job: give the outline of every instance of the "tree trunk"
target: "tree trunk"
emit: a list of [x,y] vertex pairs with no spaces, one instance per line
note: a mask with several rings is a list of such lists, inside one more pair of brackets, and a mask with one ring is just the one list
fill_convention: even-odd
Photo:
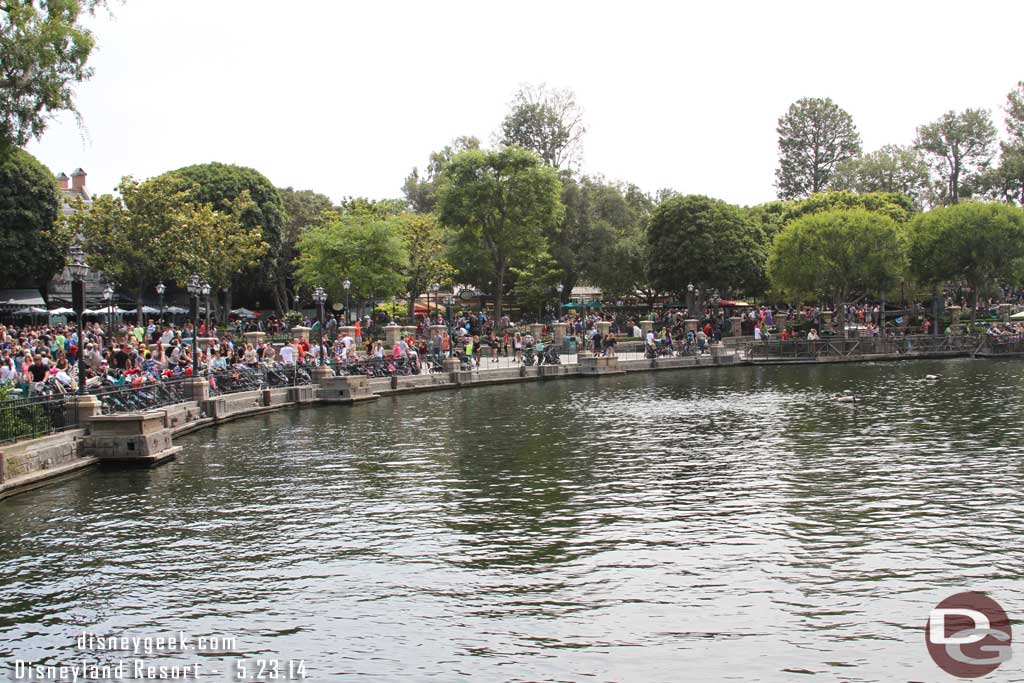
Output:
[[978,295],[978,287],[972,283],[971,286],[972,290],[971,301],[970,324],[969,334],[973,334],[975,329]]
[[411,290],[410,290],[409,294],[409,298],[407,308],[407,312],[409,324],[412,324],[415,319],[415,307],[416,299],[418,295]]
[[143,294],[143,287],[141,283],[136,291],[136,317],[137,325],[141,326],[143,322],[143,317],[144,315],[142,310],[143,306],[143,302],[142,298]]
[[[500,320],[502,316],[504,277],[504,273],[499,270],[496,279],[496,291],[493,293],[495,298],[495,318]],[[481,311],[483,307],[482,295],[480,301]]]
[[225,316],[230,314],[232,299],[232,292],[230,288],[226,288],[224,292],[224,296]]

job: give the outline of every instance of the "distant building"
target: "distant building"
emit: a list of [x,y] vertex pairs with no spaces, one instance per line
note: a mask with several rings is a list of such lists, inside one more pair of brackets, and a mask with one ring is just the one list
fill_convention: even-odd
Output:
[[[81,168],[76,168],[70,178],[63,172],[58,173],[56,177],[58,188],[63,198],[62,209],[65,215],[73,214],[75,210],[72,205],[75,199],[80,199],[87,205],[91,205],[92,197],[86,186],[87,173]],[[72,306],[71,279],[69,271],[65,268],[50,280],[47,286],[47,298],[51,306]],[[86,308],[100,307],[105,282],[102,273],[90,268],[85,284]],[[88,254],[85,259],[88,263]]]

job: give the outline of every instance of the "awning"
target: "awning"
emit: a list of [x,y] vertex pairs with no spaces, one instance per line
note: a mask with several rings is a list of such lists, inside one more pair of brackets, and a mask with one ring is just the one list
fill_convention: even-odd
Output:
[[13,312],[14,315],[38,315],[49,314],[49,311],[47,309],[40,307],[26,307]]
[[37,307],[42,308],[47,305],[37,289],[0,289],[0,306],[21,308],[32,307]]

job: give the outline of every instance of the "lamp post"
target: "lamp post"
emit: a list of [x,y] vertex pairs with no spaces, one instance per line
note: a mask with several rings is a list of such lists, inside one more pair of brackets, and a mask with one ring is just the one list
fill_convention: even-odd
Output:
[[76,244],[71,250],[72,261],[68,267],[72,280],[73,292],[72,296],[78,323],[78,355],[77,359],[78,369],[78,394],[84,396],[86,387],[86,365],[83,356],[85,347],[84,324],[84,316],[85,302],[84,291],[85,279],[89,271],[89,266],[85,263],[83,250]]
[[325,355],[323,345],[323,323],[324,304],[327,300],[327,296],[325,290],[319,286],[315,288],[312,297],[317,306],[318,334],[318,364],[323,368],[325,360],[324,357]]
[[692,319],[692,311],[693,307],[694,291],[694,286],[691,282],[687,286],[687,291],[688,295],[687,300],[687,312]]
[[111,284],[108,283],[105,287],[102,294],[103,299],[106,303],[108,316],[107,315],[108,329],[108,338],[112,346],[113,334],[113,318],[112,305],[114,290]]
[[[432,284],[431,288],[434,294],[435,316],[439,305],[438,295],[439,296],[440,283],[436,282]],[[429,318],[429,296],[428,298],[428,320]]]
[[205,323],[206,335],[210,337],[210,301],[209,296],[211,291],[211,287],[208,282],[204,281],[201,284],[201,292],[205,301]]
[[160,281],[156,286],[156,291],[159,297],[159,309],[160,319],[162,322],[164,315],[164,295],[166,290],[166,286]]
[[351,282],[347,277],[343,281],[342,285],[346,295],[346,304],[345,313],[346,319],[345,321],[347,326],[352,320],[350,309],[350,294]]
[[454,315],[452,310],[454,302],[454,297],[450,294],[446,296],[446,319],[447,325],[449,329],[449,336],[451,333],[452,327],[454,319]]
[[192,376],[197,377],[199,372],[197,349],[198,323],[199,321],[199,297],[202,291],[202,287],[198,274],[193,273],[188,280],[187,289],[191,299],[193,308],[192,356]]

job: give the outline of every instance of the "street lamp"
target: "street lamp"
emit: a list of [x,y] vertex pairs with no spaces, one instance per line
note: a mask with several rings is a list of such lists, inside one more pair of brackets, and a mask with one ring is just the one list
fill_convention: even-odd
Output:
[[688,295],[687,300],[687,305],[688,313],[692,318],[692,314],[694,295],[694,286],[691,282],[687,286],[687,291]]
[[211,291],[211,287],[208,282],[203,281],[200,287],[201,293],[205,300],[205,332],[207,336],[210,336],[210,303],[209,296]]
[[166,286],[160,281],[156,286],[156,292],[158,293],[159,299],[160,318],[162,322],[164,315],[164,295],[166,290]]
[[84,258],[84,253],[79,245],[74,245],[71,250],[72,261],[68,267],[72,280],[73,291],[72,296],[78,323],[78,394],[83,396],[86,392],[86,366],[83,356],[85,346],[84,323],[85,298],[84,291],[85,279],[90,269]]
[[193,313],[192,350],[192,377],[198,377],[198,366],[197,343],[199,310],[199,297],[202,291],[199,275],[193,272],[189,279],[186,287],[192,301]]
[[[440,283],[436,282],[431,287],[434,293],[435,314],[437,313],[437,309],[439,304],[438,295],[440,287]],[[429,318],[429,295],[428,297],[428,320]]]
[[454,300],[453,296],[450,294],[446,296],[445,304],[446,302],[446,317],[447,325],[449,329],[449,334],[451,334],[452,326],[454,321],[454,317],[453,308]]
[[353,321],[351,319],[350,306],[350,294],[351,282],[347,277],[342,284],[344,290],[346,294],[346,309],[345,307],[346,325]]
[[324,304],[327,300],[327,296],[325,290],[319,286],[314,289],[313,299],[317,306],[318,332],[318,355],[319,365],[323,368],[325,360],[324,357],[325,356],[323,344],[323,320]]
[[112,306],[114,290],[111,284],[108,282],[103,291],[102,296],[107,305],[108,319],[108,336],[112,346],[113,334],[113,315]]

